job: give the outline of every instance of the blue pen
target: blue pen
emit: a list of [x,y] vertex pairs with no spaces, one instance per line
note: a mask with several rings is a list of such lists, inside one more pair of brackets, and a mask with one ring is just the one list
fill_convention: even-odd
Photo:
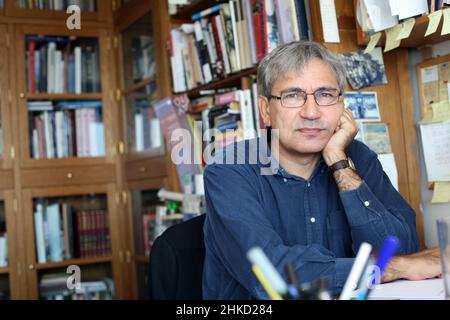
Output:
[[398,238],[394,236],[390,236],[388,237],[387,237],[379,254],[376,260],[375,265],[379,267],[380,271],[380,275],[382,275],[389,262],[396,252],[400,244],[400,242]]
[[[380,279],[376,279],[374,276],[372,283],[372,287],[377,284],[377,280],[381,281],[381,277],[389,262],[396,252],[400,244],[400,242],[398,238],[394,236],[388,236],[385,241],[375,262],[375,267],[379,267],[379,273]],[[372,288],[368,288],[358,295],[357,300],[365,300],[369,293]]]
[[218,4],[214,6],[197,13],[193,14],[191,17],[192,20],[197,20],[201,19],[201,18],[213,13],[217,12],[221,9],[221,5],[219,4]]

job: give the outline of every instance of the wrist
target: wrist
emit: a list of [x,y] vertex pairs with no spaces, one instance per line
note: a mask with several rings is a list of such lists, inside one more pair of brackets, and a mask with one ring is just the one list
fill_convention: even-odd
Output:
[[330,166],[339,161],[347,159],[347,156],[344,151],[338,150],[334,151],[327,151],[323,152],[323,156],[324,160],[328,166]]
[[405,273],[405,267],[404,258],[400,256],[397,256],[392,258],[385,270],[385,271],[382,276],[382,282],[388,282],[404,278],[407,278],[404,273]]

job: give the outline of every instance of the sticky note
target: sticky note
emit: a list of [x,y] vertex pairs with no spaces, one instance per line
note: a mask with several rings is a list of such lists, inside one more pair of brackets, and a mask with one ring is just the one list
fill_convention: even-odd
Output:
[[441,102],[432,104],[433,116],[433,122],[444,121],[450,120],[450,103],[447,101],[443,101]]
[[402,25],[402,26],[401,30],[397,36],[396,40],[400,40],[408,38],[412,31],[415,24],[415,18],[411,18],[409,19],[408,19],[400,25]]
[[443,11],[443,19],[444,19],[442,28],[441,33],[441,35],[446,35],[450,33],[450,9],[441,10]]
[[442,14],[442,10],[438,10],[428,15],[429,22],[425,35],[424,34],[425,37],[436,32],[438,27],[441,20]]
[[376,46],[380,39],[382,34],[379,32],[375,34],[374,33],[371,37],[370,35],[370,40],[364,52],[367,53],[371,52]]
[[399,24],[389,29],[385,30],[386,36],[386,43],[385,47],[384,52],[387,52],[396,48],[400,46],[401,41],[396,39],[403,28],[402,24]]
[[434,189],[433,196],[431,202],[432,203],[446,203],[450,202],[450,182],[435,182],[434,185]]

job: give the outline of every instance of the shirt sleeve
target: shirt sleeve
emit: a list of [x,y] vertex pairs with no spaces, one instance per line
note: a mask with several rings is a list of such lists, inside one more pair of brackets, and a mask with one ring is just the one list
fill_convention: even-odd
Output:
[[369,151],[369,158],[360,171],[357,165],[357,170],[361,177],[364,181],[358,189],[344,192],[340,192],[340,197],[346,213],[347,218],[351,231],[354,252],[356,252],[363,241],[369,242],[376,249],[380,248],[388,235],[395,235],[400,241],[400,247],[397,254],[406,254],[418,251],[418,238],[416,230],[415,216],[415,212],[392,185],[375,153],[367,149]]
[[353,262],[353,258],[336,258],[333,253],[322,246],[315,244],[306,246],[302,245],[286,246],[265,214],[260,199],[259,188],[255,184],[261,182],[255,177],[256,173],[247,171],[243,166],[235,165],[213,165],[206,168],[204,175],[207,216],[204,229],[205,233],[205,244],[214,254],[231,276],[250,292],[252,296],[258,299],[267,299],[268,296],[252,272],[250,264],[246,256],[249,249],[255,246],[261,247],[270,260],[282,276],[286,280],[285,266],[288,261],[292,263],[301,282],[310,282],[322,276],[326,278],[330,287],[335,294],[341,291]]

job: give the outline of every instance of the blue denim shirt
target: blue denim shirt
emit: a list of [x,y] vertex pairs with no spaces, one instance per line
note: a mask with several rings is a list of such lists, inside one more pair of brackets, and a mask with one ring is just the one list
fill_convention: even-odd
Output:
[[[325,161],[320,160],[309,180],[287,173],[281,166],[271,175],[261,175],[262,163],[248,164],[248,155],[244,164],[213,164],[206,166],[204,178],[207,213],[204,230],[206,252],[203,275],[203,299],[268,299],[267,295],[253,273],[245,254],[251,247],[260,246],[282,276],[287,279],[285,268],[286,262],[292,262],[300,282],[310,282],[319,277],[326,277],[331,290],[336,294],[341,291],[360,245],[364,241],[373,245],[375,251],[381,246],[388,235],[397,235],[401,245],[398,254],[407,254],[418,250],[418,239],[416,231],[414,211],[395,189],[384,172],[376,154],[361,142],[354,140],[346,152],[352,160],[363,182],[357,190],[339,192],[333,178],[327,173]],[[248,142],[237,146],[248,149]]]

